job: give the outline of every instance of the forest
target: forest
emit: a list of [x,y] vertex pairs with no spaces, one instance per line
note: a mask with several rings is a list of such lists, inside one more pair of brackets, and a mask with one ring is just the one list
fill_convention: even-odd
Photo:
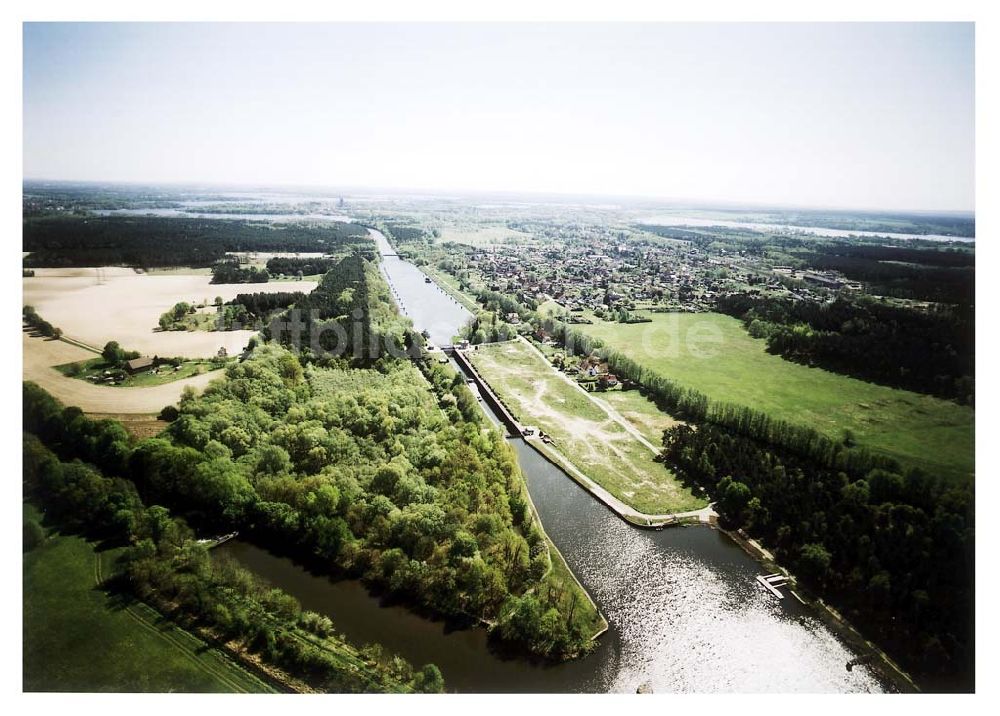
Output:
[[357,225],[338,222],[275,222],[142,216],[47,216],[27,217],[23,220],[23,251],[32,252],[24,260],[25,267],[72,267],[117,265],[141,268],[180,266],[207,267],[224,258],[227,252],[317,252],[343,254],[356,249],[371,249],[371,242],[365,229]]
[[970,251],[921,249],[837,242],[825,244],[808,244],[806,248],[795,252],[796,258],[812,269],[838,271],[850,279],[865,283],[869,293],[907,299],[971,306],[974,302],[974,254]]
[[218,262],[211,267],[211,284],[267,283],[270,277],[268,269],[251,266],[241,266],[238,261],[226,259]]
[[862,297],[838,297],[828,304],[816,301],[754,296],[744,293],[719,296],[716,305],[718,311],[741,319],[753,337],[766,339],[768,350],[787,359],[891,386],[938,396],[971,405],[974,401],[974,318],[967,309],[944,307],[926,312]]
[[714,424],[701,424],[695,429],[684,424],[669,429],[664,435],[665,459],[682,478],[704,488],[716,499],[716,507],[728,528],[742,528],[773,550],[778,560],[865,631],[923,683],[936,691],[972,689],[974,648],[974,513],[972,484],[939,479],[918,470],[883,469],[849,464],[831,466]]
[[330,270],[339,260],[335,258],[318,258],[312,257],[308,258],[290,257],[271,257],[266,264],[266,269],[272,276],[277,275],[293,276],[300,275],[305,276],[323,274]]
[[[91,421],[74,408],[63,408],[35,384],[24,384],[23,474],[26,497],[45,508],[46,519],[65,531],[79,533],[108,544],[126,546],[116,566],[116,574],[104,587],[116,593],[146,602],[177,623],[214,641],[239,645],[231,654],[248,653],[286,674],[283,684],[302,682],[312,689],[334,692],[436,692],[444,689],[439,669],[430,664],[417,671],[400,658],[382,654],[378,648],[359,650],[334,633],[334,624],[326,617],[302,610],[296,599],[262,582],[233,563],[210,559],[206,546],[197,543],[188,524],[162,506],[145,502],[134,484],[124,476],[131,448],[127,433],[116,421]],[[106,476],[105,471],[118,472],[118,476]]]
[[294,308],[273,325],[278,332],[272,336],[272,328],[265,329],[264,335],[284,345],[332,358],[344,358],[350,365],[366,367],[386,354],[403,357],[415,344],[416,338],[407,320],[399,316],[393,308],[390,293],[375,264],[357,253],[344,258],[326,273],[315,290],[295,303]]
[[220,309],[218,321],[222,330],[262,326],[276,313],[292,306],[305,298],[305,294],[301,292],[256,292],[247,294],[237,294],[234,299],[225,303]]

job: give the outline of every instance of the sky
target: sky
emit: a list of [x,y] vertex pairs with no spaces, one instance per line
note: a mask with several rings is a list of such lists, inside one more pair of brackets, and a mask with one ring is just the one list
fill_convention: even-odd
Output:
[[650,197],[672,200],[903,210],[974,210],[974,30],[972,24],[281,24],[28,24],[24,24],[23,153],[25,179],[397,188],[431,191],[496,191]]

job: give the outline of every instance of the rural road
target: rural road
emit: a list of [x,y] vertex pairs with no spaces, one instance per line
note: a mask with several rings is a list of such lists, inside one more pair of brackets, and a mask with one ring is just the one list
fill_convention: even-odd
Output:
[[184,388],[190,386],[200,391],[206,387],[210,381],[222,375],[221,370],[157,386],[129,388],[94,385],[79,379],[65,377],[52,366],[94,358],[94,353],[66,342],[33,336],[23,331],[23,379],[35,382],[66,406],[77,406],[87,413],[122,414],[157,414],[165,406],[177,403]]

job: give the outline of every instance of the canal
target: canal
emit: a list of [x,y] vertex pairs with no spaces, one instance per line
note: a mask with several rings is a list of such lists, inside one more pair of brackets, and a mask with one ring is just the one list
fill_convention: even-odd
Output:
[[[656,692],[878,692],[890,689],[866,666],[844,667],[856,654],[790,595],[779,602],[756,585],[755,576],[764,572],[754,560],[718,530],[699,526],[653,531],[637,529],[626,524],[521,440],[514,437],[511,441],[545,529],[611,624],[595,652],[580,660],[557,665],[542,665],[503,657],[490,649],[483,629],[455,629],[372,595],[357,580],[332,580],[237,539],[217,549],[299,599],[303,607],[329,615],[341,633],[357,644],[377,642],[418,666],[431,661],[440,667],[449,689],[461,692],[633,692],[644,684]],[[470,314],[411,264],[400,259],[380,233],[373,232],[383,259],[382,268],[399,303],[419,329],[427,329],[435,343],[446,344]]]

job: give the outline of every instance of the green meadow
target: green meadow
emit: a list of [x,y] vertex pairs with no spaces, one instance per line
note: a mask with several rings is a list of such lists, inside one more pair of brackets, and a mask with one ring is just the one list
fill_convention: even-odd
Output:
[[751,338],[738,319],[719,314],[672,314],[652,314],[652,323],[624,324],[596,320],[592,323],[573,327],[600,339],[614,349],[686,387],[697,389],[713,400],[746,405],[776,417],[815,428],[837,440],[849,429],[860,446],[949,478],[965,478],[974,475],[974,411],[969,407],[926,395],[869,383],[820,369],[797,364],[766,352],[764,340]]
[[[23,556],[23,687],[24,691],[61,692],[271,692],[272,688],[193,635],[164,621],[157,612],[143,604],[120,604],[98,585],[99,578],[111,572],[113,553],[96,551],[94,544],[81,537],[48,531],[46,539]],[[31,505],[25,505],[24,518],[38,520],[39,515]]]

